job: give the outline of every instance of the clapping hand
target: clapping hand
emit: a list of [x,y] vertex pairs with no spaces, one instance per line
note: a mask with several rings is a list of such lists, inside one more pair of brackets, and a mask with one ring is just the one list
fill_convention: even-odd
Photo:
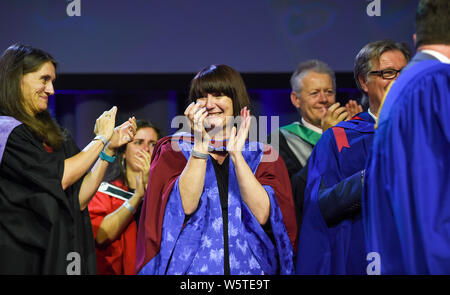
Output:
[[227,142],[227,150],[232,158],[239,153],[241,153],[243,149],[250,129],[251,121],[250,111],[245,106],[241,111],[241,115],[242,121],[238,132],[237,129],[234,125],[231,131],[231,134]]
[[191,103],[185,110],[184,114],[189,120],[192,129],[194,134],[194,147],[196,151],[203,153],[207,153],[209,143],[211,139],[210,135],[206,131],[204,124],[205,119],[208,114],[205,107],[206,102],[199,102],[195,103]]
[[357,103],[357,102],[353,100],[349,100],[347,104],[345,105],[346,111],[348,115],[347,116],[346,121],[350,120],[352,117],[359,113],[363,111],[362,106],[358,104]]
[[151,154],[148,152],[142,149],[137,152],[136,158],[138,159],[139,163],[137,163],[137,165],[142,173],[145,186],[145,189],[148,181],[151,161]]
[[142,171],[136,176],[136,187],[134,195],[141,197],[143,197],[145,193],[146,187],[145,178]]
[[321,127],[323,132],[324,132],[328,129],[334,126],[338,123],[346,119],[348,115],[348,114],[345,107],[340,107],[340,103],[338,102],[330,106],[321,122]]
[[96,135],[100,135],[105,138],[106,142],[110,140],[112,136],[114,131],[115,121],[117,111],[117,107],[115,106],[108,111],[103,112],[101,116],[97,118],[96,123],[94,127],[94,132]]
[[137,129],[135,117],[132,117],[119,126],[115,128],[109,144],[107,148],[114,150],[123,145],[128,143],[133,139]]
[[340,107],[340,103],[337,102],[329,107],[326,114],[321,122],[322,131],[324,132],[328,129],[334,126],[338,123],[345,120],[347,121],[351,119],[355,115],[362,112],[362,107],[357,102],[353,100],[349,100],[345,106],[346,107]]

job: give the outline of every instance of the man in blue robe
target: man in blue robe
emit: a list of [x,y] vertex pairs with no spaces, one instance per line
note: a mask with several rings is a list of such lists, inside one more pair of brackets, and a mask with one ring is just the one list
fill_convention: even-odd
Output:
[[354,116],[352,120],[341,122],[324,133],[314,148],[309,161],[307,187],[305,192],[304,215],[300,236],[296,268],[297,274],[364,274],[366,263],[360,201],[362,190],[362,177],[368,153],[371,148],[374,130],[375,117],[386,89],[392,80],[396,78],[399,72],[407,63],[410,57],[409,49],[403,44],[387,40],[370,43],[360,50],[355,60],[355,79],[359,88],[369,100],[369,110]]
[[414,37],[418,53],[403,71],[401,76],[391,87],[380,110],[378,126],[374,137],[373,146],[366,169],[365,185],[362,203],[365,235],[368,253],[376,253],[375,273],[385,274],[450,274],[450,115],[450,97],[449,93],[450,77],[450,30],[450,3],[446,0],[434,1],[420,1],[416,16],[416,33]]

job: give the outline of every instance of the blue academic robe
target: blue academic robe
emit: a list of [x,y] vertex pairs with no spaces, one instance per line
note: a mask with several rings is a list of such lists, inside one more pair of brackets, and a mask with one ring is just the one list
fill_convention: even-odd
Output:
[[381,274],[450,274],[450,114],[450,65],[433,60],[419,62],[408,68],[394,83],[386,97],[380,112],[378,127],[375,133],[372,151],[367,165],[362,203],[367,252],[379,253]]
[[303,213],[304,217],[300,234],[296,267],[296,274],[365,274],[365,254],[362,222],[360,214],[352,219],[346,219],[334,226],[328,227],[321,213],[319,206],[320,195],[323,190],[329,189],[364,169],[368,152],[371,146],[374,130],[374,119],[367,113],[360,113],[351,120],[342,122],[325,132],[314,148],[309,161],[308,179],[305,194],[304,209]]
[[[174,172],[172,176],[174,184],[170,191],[165,205],[159,206],[157,211],[164,214],[161,226],[157,226],[156,230],[160,232],[161,239],[154,252],[149,259],[140,259],[141,252],[145,252],[145,246],[138,247],[138,274],[202,274],[219,275],[224,274],[224,244],[223,217],[216,176],[212,162],[208,158],[203,191],[196,211],[186,220],[181,200],[179,188],[179,176],[182,171]],[[289,237],[285,224],[287,216],[283,216],[281,206],[282,199],[275,193],[281,189],[273,185],[266,185],[262,183],[270,199],[270,216],[268,222],[273,232],[273,240],[269,237],[253,215],[241,197],[233,163],[229,162],[228,203],[228,242],[230,274],[240,275],[245,274],[257,275],[262,274],[293,274],[294,268],[292,242]],[[192,142],[182,139],[169,141],[163,146],[171,155],[172,161],[182,162],[182,166],[187,162],[192,151]],[[261,163],[264,152],[263,144],[255,142],[246,143],[243,153],[244,157],[254,174],[257,170]],[[155,226],[155,221],[145,221],[146,214],[151,214],[144,210],[140,224],[144,224],[150,228]],[[279,174],[287,179],[287,189],[290,189],[286,167],[278,159],[277,163],[282,164],[283,171]],[[145,207],[158,200],[147,196]],[[159,163],[164,163],[161,158],[152,163],[153,168],[158,167]],[[274,179],[280,176],[264,172],[267,177]],[[138,241],[142,243],[148,239],[138,234]],[[293,213],[292,195],[289,195],[290,209]],[[154,189],[157,184],[150,181],[149,186]],[[291,224],[295,225],[295,220],[292,213]]]

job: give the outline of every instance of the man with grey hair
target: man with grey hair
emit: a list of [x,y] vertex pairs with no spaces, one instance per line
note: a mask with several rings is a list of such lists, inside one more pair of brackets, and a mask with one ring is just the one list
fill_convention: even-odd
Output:
[[[274,136],[274,134],[268,137],[268,142],[279,149],[279,153],[286,164],[291,181],[298,227],[300,228],[302,216],[301,216],[303,205],[303,196],[306,185],[307,171],[307,162],[313,148],[319,139],[323,131],[343,120],[351,118],[353,115],[363,110],[355,101],[350,100],[345,107],[340,107],[340,103],[335,103],[336,85],[334,71],[325,63],[316,59],[312,59],[300,63],[291,77],[290,81],[292,90],[290,96],[291,101],[293,105],[298,111],[300,115],[300,121],[281,127]],[[274,142],[278,138],[278,142]]]
[[367,252],[377,253],[377,260],[372,270],[377,274],[450,275],[450,234],[449,230],[450,210],[450,115],[450,17],[450,2],[446,0],[420,0],[416,13],[416,30],[413,37],[417,52],[398,79],[390,88],[380,109],[376,132],[366,168],[365,182],[362,203]]
[[348,121],[341,122],[324,133],[314,148],[309,159],[308,178],[305,194],[302,228],[300,234],[296,270],[298,274],[365,274],[366,266],[364,236],[361,214],[361,197],[363,184],[362,179],[367,156],[371,148],[374,133],[375,117],[385,91],[391,81],[397,78],[398,74],[407,63],[410,58],[409,50],[405,45],[387,40],[368,43],[357,55],[355,61],[355,79],[362,92],[368,97],[369,105],[369,110],[358,114]]
[[[290,80],[292,90],[290,96],[291,102],[298,111],[300,115],[300,121],[281,127],[279,131],[279,152],[286,164],[290,176],[298,172],[305,165],[314,146],[322,134],[323,130],[347,118],[348,114],[345,107],[339,107],[339,104],[335,104],[336,84],[335,79],[335,75],[328,65],[321,61],[314,59],[300,63]],[[333,108],[328,113],[328,108],[333,105]],[[268,139],[274,138],[273,135]]]

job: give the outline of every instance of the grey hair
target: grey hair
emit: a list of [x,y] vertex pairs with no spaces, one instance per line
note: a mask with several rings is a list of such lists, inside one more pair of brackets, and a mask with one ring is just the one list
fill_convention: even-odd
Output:
[[366,95],[359,81],[358,77],[362,76],[366,82],[369,74],[373,67],[372,61],[375,60],[379,61],[381,55],[387,51],[395,50],[399,50],[404,56],[408,63],[411,57],[411,52],[408,45],[404,43],[396,42],[389,40],[381,40],[379,41],[372,42],[366,45],[360,50],[355,59],[354,68],[354,78],[357,86],[360,91],[365,95]]
[[333,91],[336,92],[336,83],[335,74],[333,70],[325,63],[319,60],[315,59],[311,59],[301,63],[297,67],[297,68],[291,77],[290,82],[292,90],[293,91],[298,94],[300,94],[302,85],[301,81],[308,73],[313,72],[323,74],[327,74],[331,77],[333,85]]

